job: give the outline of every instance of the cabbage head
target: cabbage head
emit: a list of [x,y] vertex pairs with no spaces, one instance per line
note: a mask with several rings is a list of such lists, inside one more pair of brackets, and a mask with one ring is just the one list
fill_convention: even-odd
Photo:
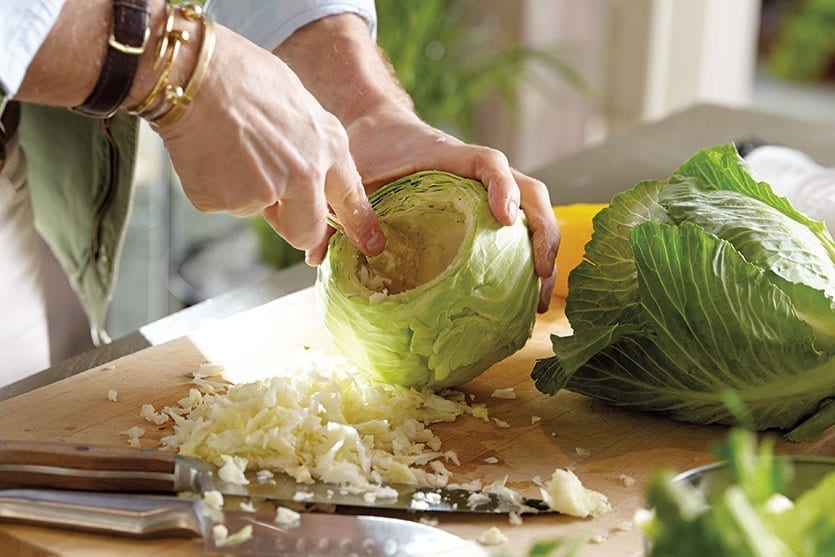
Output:
[[442,388],[463,384],[522,347],[530,337],[535,317],[540,283],[534,269],[532,249],[523,212],[512,226],[502,226],[492,217],[482,183],[438,171],[423,171],[400,179],[372,193],[369,198],[388,235],[387,251],[395,255],[389,265],[376,265],[356,250],[342,233],[332,235],[326,258],[319,267],[316,285],[317,303],[336,347],[363,372],[379,382],[418,387]]
[[835,423],[835,248],[835,243],[823,224],[810,219],[749,174],[732,143],[702,150],[665,180],[645,181],[614,197],[611,204],[594,218],[594,232],[585,250],[584,260],[570,275],[566,311],[574,333],[568,337],[551,336],[555,356],[536,362],[532,375],[540,392],[553,394],[564,388],[628,408],[665,413],[675,419],[699,424],[736,422],[738,413],[724,403],[730,399],[741,400],[747,411],[748,428],[789,430],[788,439],[809,439]]

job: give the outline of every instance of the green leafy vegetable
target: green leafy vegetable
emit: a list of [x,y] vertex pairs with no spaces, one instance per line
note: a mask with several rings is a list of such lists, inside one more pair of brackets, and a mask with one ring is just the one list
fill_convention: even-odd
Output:
[[835,405],[829,403],[835,395],[835,243],[823,224],[808,218],[764,184],[751,178],[732,143],[702,150],[673,173],[668,180],[642,182],[618,196],[595,218],[593,237],[586,247],[585,260],[570,275],[566,312],[575,333],[569,337],[552,336],[555,357],[538,361],[532,375],[540,391],[551,394],[565,388],[634,409],[663,412],[675,419],[696,423],[736,423],[724,400],[728,391],[734,392],[749,411],[754,429],[789,429],[789,439],[809,439],[835,423]]
[[491,214],[483,184],[442,172],[426,171],[402,178],[373,193],[369,198],[385,226],[398,232],[388,235],[393,261],[391,266],[364,258],[340,232],[333,236],[326,259],[320,267],[316,285],[317,297],[325,322],[338,348],[362,370],[378,381],[408,386],[441,388],[464,383],[523,346],[531,334],[537,306],[539,282],[534,270],[532,250],[523,213],[512,226],[501,226]]
[[[815,476],[809,489],[801,490],[802,478],[798,467],[809,463],[801,461],[793,463],[786,458],[773,456],[773,444],[769,441],[763,442],[758,451],[753,433],[735,428],[716,452],[725,464],[702,471],[696,485],[692,478],[676,480],[670,472],[662,471],[655,474],[647,490],[647,500],[651,510],[635,519],[651,544],[648,557],[686,556],[739,557],[823,557],[835,555],[835,461],[815,461]],[[778,508],[774,501],[787,501]]]
[[777,516],[766,516],[766,521],[780,539],[785,540],[797,556],[835,556],[835,474],[829,474],[816,488],[808,491],[799,497],[792,508]]

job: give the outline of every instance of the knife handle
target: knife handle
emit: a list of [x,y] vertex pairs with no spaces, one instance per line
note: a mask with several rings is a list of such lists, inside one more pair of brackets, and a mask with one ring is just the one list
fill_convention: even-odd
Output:
[[166,496],[45,490],[37,489],[0,490],[0,522],[14,522],[109,534],[116,534],[136,538],[147,538],[168,536],[185,537],[200,537],[206,527],[206,518],[198,512],[200,502],[193,500]]
[[173,493],[175,484],[176,454],[158,450],[78,443],[5,440],[0,442],[0,489],[32,487],[96,491],[110,491],[156,493]]

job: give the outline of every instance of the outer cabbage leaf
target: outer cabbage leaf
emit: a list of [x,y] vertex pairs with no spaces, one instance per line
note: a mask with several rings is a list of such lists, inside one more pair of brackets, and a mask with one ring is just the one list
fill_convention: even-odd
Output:
[[779,196],[764,182],[757,182],[747,171],[744,163],[733,144],[724,144],[700,151],[676,170],[673,175],[698,178],[705,184],[710,184],[720,189],[735,191],[765,203],[810,229],[829,253],[830,259],[835,259],[835,245],[823,222],[813,220],[794,208],[786,198]]
[[700,152],[667,181],[643,182],[614,198],[610,206],[596,216],[594,234],[586,249],[585,260],[570,276],[566,311],[575,335],[552,338],[556,357],[538,361],[532,374],[540,391],[553,394],[562,387],[635,409],[664,412],[676,419],[697,423],[736,423],[723,401],[726,391],[735,391],[751,412],[755,428],[795,429],[794,438],[809,438],[835,423],[835,405],[827,405],[827,399],[835,396],[835,307],[832,294],[835,282],[834,244],[829,234],[748,175],[731,145]]
[[818,347],[824,348],[835,344],[835,268],[825,242],[821,242],[814,230],[759,199],[749,197],[738,192],[714,188],[709,184],[702,183],[702,187],[695,187],[690,183],[671,183],[661,192],[660,201],[677,224],[691,223],[697,225],[704,231],[729,241],[744,258],[770,273],[769,279],[789,295],[796,311],[815,329]]

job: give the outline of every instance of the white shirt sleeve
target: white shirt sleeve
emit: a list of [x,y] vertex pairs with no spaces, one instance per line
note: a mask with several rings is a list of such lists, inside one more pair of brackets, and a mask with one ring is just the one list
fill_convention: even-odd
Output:
[[65,0],[0,0],[0,87],[6,95],[13,96],[17,92],[30,64],[58,17]]
[[209,0],[206,4],[207,12],[219,22],[237,32],[265,49],[272,51],[295,31],[306,24],[326,16],[344,13],[354,13],[365,19],[369,26],[372,38],[376,40],[377,21],[374,0]]

